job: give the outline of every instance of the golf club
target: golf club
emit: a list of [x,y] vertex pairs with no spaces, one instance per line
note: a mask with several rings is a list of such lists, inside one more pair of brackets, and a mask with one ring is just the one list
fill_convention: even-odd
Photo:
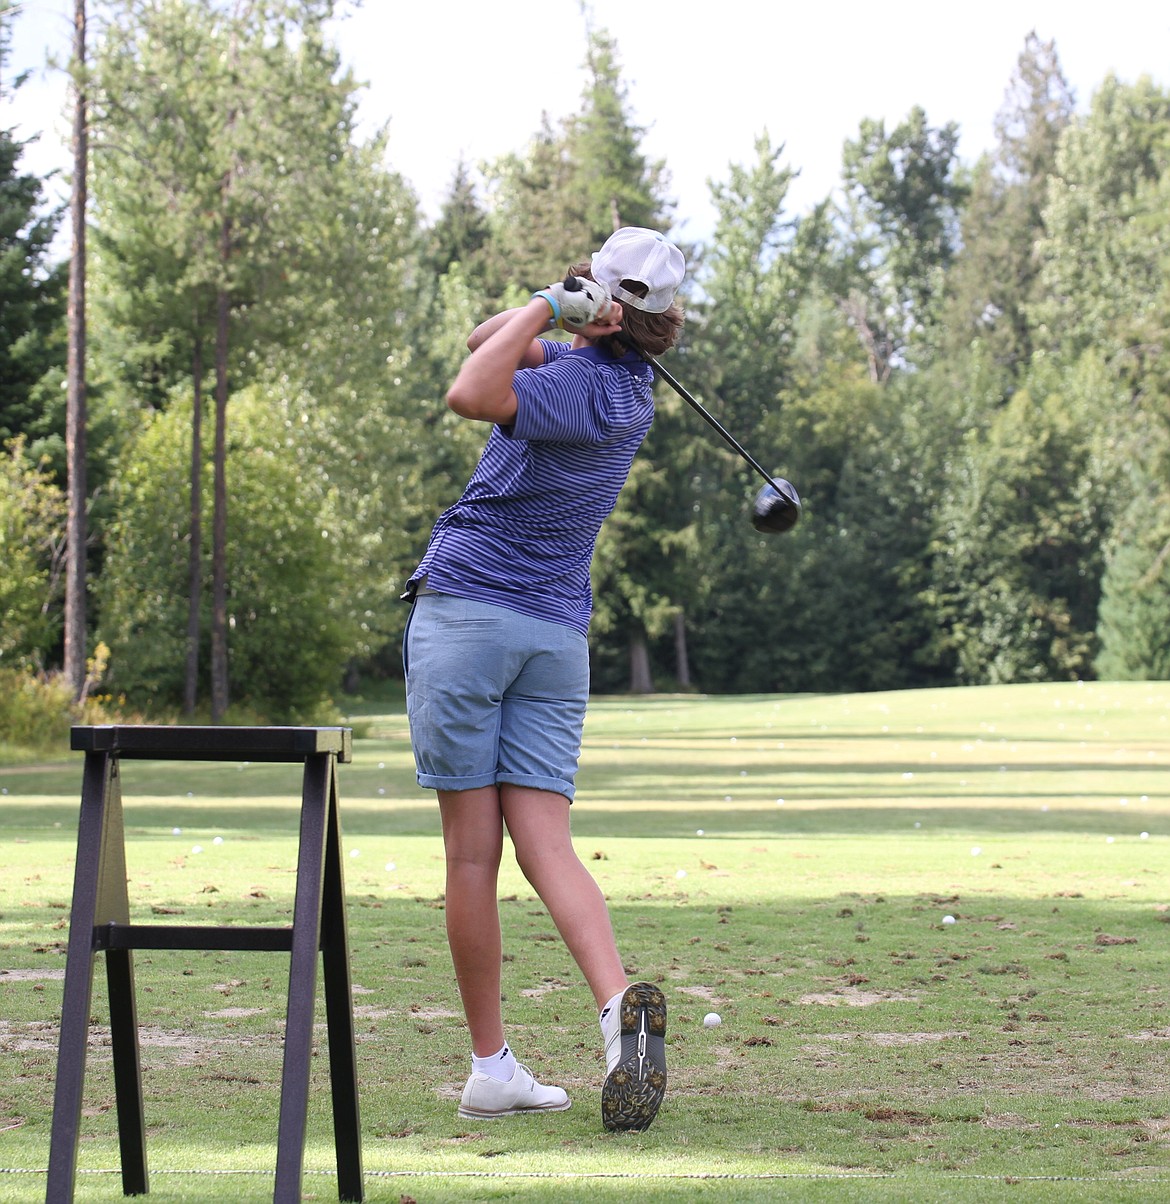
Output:
[[[800,519],[802,511],[800,500],[796,490],[788,480],[771,475],[674,376],[655,358],[645,352],[623,333],[618,333],[617,339],[631,349],[672,387],[721,437],[733,450],[767,482],[757,495],[753,503],[752,522],[757,531],[769,534],[789,532]],[[565,277],[563,284],[567,291],[577,291],[581,286],[571,274]]]
[[753,504],[752,523],[756,530],[762,533],[784,533],[790,531],[801,518],[801,504],[796,489],[785,479],[772,476],[722,425],[706,408],[702,406],[660,362],[647,354],[627,339],[621,339],[629,346],[663,378],[724,440],[747,463],[767,482],[757,495]]

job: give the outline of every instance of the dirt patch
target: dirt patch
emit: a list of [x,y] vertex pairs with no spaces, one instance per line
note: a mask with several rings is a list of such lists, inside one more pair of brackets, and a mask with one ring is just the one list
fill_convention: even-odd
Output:
[[864,1105],[842,1101],[820,1101],[803,1104],[804,1110],[815,1113],[856,1113],[873,1122],[909,1125],[927,1125],[937,1118],[928,1114],[912,1110],[895,1108],[885,1105]]
[[13,981],[40,981],[63,980],[66,971],[62,968],[44,970],[16,969],[0,970],[0,979],[7,979]]
[[1035,1130],[1041,1128],[1038,1123],[1028,1122],[1018,1114],[1008,1112],[999,1114],[987,1114],[981,1118],[980,1123],[985,1127],[993,1129],[1028,1129]]
[[265,1008],[249,1008],[238,1007],[202,1012],[204,1018],[241,1018],[264,1014],[269,1010]]
[[541,999],[553,992],[570,989],[570,984],[558,981],[546,981],[535,987],[522,989],[518,994],[531,999]]
[[1126,1034],[1126,1039],[1134,1041],[1147,1041],[1170,1040],[1170,1027],[1154,1030],[1144,1030],[1131,1034]]
[[0,1050],[7,1052],[32,1052],[55,1051],[58,1045],[59,1031],[58,1026],[45,1023],[17,1024],[6,1021],[0,1021]]
[[872,1044],[883,1047],[913,1046],[933,1042],[968,1038],[969,1034],[961,1029],[953,1031],[905,1033],[845,1033],[825,1034],[822,1039],[830,1041],[864,1040]]
[[681,986],[677,988],[679,993],[696,997],[709,1001],[715,1001],[717,997],[716,993],[708,987],[704,986]]
[[[183,1031],[143,1026],[139,1032],[140,1044],[144,1050],[166,1050],[168,1065],[204,1067],[220,1054],[229,1051],[234,1053],[242,1049],[252,1048],[277,1047],[283,1041],[282,1034],[247,1035],[237,1034],[224,1038],[196,1035]],[[102,1030],[102,1045],[109,1046],[108,1030]]]
[[889,1002],[916,1002],[918,996],[891,992],[871,991],[861,990],[855,987],[845,987],[829,992],[810,993],[799,997],[797,1002],[804,1005],[845,1006],[868,1006]]
[[1170,1117],[1162,1117],[1141,1121],[1141,1126],[1149,1136],[1150,1140],[1165,1144],[1170,1144]]
[[[283,1038],[277,1033],[260,1037],[234,1034],[227,1038],[202,1035],[197,1036],[185,1031],[165,1029],[153,1026],[139,1026],[139,1047],[173,1051],[181,1065],[200,1065],[220,1050],[279,1043]],[[16,1024],[0,1021],[0,1051],[56,1052],[59,1041],[59,1027],[54,1024]],[[109,1026],[90,1025],[88,1047],[91,1054],[98,1057],[107,1056],[111,1043]]]
[[406,1018],[413,1021],[425,1021],[445,1019],[460,1019],[460,1014],[450,1010],[435,1008],[413,1008],[405,1012],[398,1010],[362,1005],[358,1005],[353,1008],[354,1019],[376,1020],[397,1019]]
[[912,1110],[895,1108],[887,1106],[878,1106],[864,1110],[860,1113],[868,1120],[876,1122],[894,1123],[910,1125],[926,1125],[931,1123],[933,1118],[929,1115]]

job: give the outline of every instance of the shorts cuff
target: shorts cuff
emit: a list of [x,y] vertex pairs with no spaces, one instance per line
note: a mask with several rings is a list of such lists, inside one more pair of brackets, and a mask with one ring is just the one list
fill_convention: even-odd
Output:
[[484,786],[494,785],[496,781],[496,774],[492,772],[467,777],[444,775],[436,775],[419,772],[416,775],[419,786],[428,789],[447,791],[460,791],[480,788]]
[[534,789],[552,792],[566,797],[572,803],[575,793],[574,783],[559,778],[511,773],[500,773],[497,778],[499,782],[512,784]]

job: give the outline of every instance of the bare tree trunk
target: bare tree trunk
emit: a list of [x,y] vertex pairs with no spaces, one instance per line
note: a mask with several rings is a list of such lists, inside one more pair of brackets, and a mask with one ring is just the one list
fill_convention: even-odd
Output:
[[201,507],[203,374],[202,339],[197,333],[193,354],[193,404],[190,482],[189,599],[184,709],[189,718],[193,716],[197,707],[202,576],[202,538]]
[[676,613],[673,620],[676,669],[676,679],[679,688],[685,690],[691,687],[691,681],[685,618],[684,612],[680,608]]
[[72,138],[73,176],[71,199],[72,244],[69,277],[68,314],[66,449],[67,469],[67,550],[64,628],[64,674],[76,700],[81,697],[86,677],[86,555],[87,533],[86,509],[87,411],[86,378],[86,217],[88,153],[87,96],[82,82],[86,63],[86,0],[75,0],[73,58],[75,97]]
[[854,326],[867,355],[871,383],[883,385],[890,376],[893,347],[890,339],[872,326],[868,317],[868,305],[863,295],[853,289],[846,300],[841,303],[842,310]]
[[[216,326],[214,484],[212,550],[211,702],[212,723],[222,722],[229,705],[228,679],[226,542],[227,530],[226,447],[226,415],[228,395],[227,361],[229,302],[226,285],[222,285],[216,294]],[[225,216],[222,233],[222,247],[225,263],[230,241],[230,222]]]
[[629,643],[630,687],[631,693],[646,694],[655,692],[648,650],[644,636],[640,632],[631,636]]

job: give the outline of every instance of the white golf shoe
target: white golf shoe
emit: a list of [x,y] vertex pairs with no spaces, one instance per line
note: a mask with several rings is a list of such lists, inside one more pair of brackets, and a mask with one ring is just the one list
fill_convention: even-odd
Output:
[[602,1092],[602,1121],[607,1130],[640,1131],[648,1127],[656,1116],[665,1094],[667,1078],[665,1050],[666,1004],[662,991],[651,983],[639,982],[627,987],[618,1004],[601,1018],[607,1069],[607,1075]]
[[527,1113],[567,1110],[572,1104],[563,1088],[538,1083],[527,1066],[518,1063],[511,1081],[502,1082],[482,1073],[472,1073],[464,1087],[458,1112],[461,1117],[476,1119]]

